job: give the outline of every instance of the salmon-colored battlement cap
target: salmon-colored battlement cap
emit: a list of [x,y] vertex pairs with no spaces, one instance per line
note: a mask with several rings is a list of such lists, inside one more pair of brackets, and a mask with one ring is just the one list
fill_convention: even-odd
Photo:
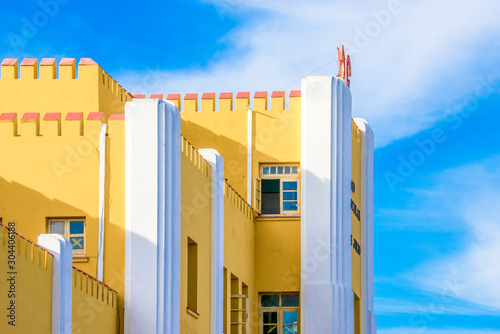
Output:
[[21,65],[22,66],[32,66],[36,64],[37,63],[37,59],[35,58],[26,58],[22,60]]
[[81,120],[83,115],[83,112],[71,112],[67,114],[65,120]]
[[267,91],[257,91],[259,92],[255,92],[254,97],[255,98],[263,98],[267,97]]
[[21,119],[21,121],[34,121],[38,119],[39,113],[24,113]]
[[250,96],[250,92],[238,92],[237,95],[236,99],[237,98],[249,98]]
[[292,97],[301,97],[301,90],[293,90],[291,91],[289,96]]
[[11,66],[16,64],[17,63],[17,59],[9,58],[5,59],[4,58],[1,64],[3,66]]
[[81,58],[80,62],[79,60],[79,65],[98,65],[95,61],[90,58]]
[[56,59],[54,58],[43,58],[40,63],[41,66],[48,66],[53,65],[56,61]]
[[187,93],[189,94],[185,94],[184,100],[196,100],[198,98],[198,94],[196,93]]
[[152,99],[163,99],[163,94],[151,94],[150,97]]
[[110,114],[109,120],[125,120],[125,114],[112,114],[111,116]]
[[176,100],[180,99],[181,95],[179,94],[168,94],[167,97],[168,100]]
[[215,93],[203,93],[202,98],[203,99],[214,99],[215,97]]
[[279,97],[284,97],[285,93],[284,91],[273,91],[271,96],[272,98]]
[[75,64],[75,58],[62,58],[59,64],[61,66],[70,66]]
[[130,95],[134,98],[145,98],[145,94],[132,94]]
[[224,92],[220,94],[219,99],[232,99],[233,93],[229,92]]
[[104,112],[90,112],[88,116],[87,115],[87,120],[102,120],[102,119],[104,116]]
[[17,114],[18,113],[3,113],[1,114],[0,115],[0,121],[12,121],[16,118]]
[[46,121],[55,120],[59,120],[59,119],[61,115],[61,113],[46,113],[44,116],[43,120]]

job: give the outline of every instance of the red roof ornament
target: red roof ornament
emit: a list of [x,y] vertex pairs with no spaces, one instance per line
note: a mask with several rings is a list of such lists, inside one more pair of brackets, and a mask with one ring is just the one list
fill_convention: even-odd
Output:
[[349,77],[351,77],[351,65],[350,56],[345,54],[344,46],[340,45],[338,49],[339,69],[339,73],[337,77],[345,81],[350,88],[350,82]]

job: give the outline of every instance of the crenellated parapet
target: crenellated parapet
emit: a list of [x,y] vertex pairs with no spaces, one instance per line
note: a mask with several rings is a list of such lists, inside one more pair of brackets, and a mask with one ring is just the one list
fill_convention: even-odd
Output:
[[67,112],[82,112],[85,116],[92,112],[99,111],[105,113],[105,118],[112,113],[123,113],[124,105],[127,101],[131,101],[133,97],[93,60],[89,58],[83,58],[78,62],[73,58],[62,58],[57,65],[56,58],[44,58],[39,61],[33,58],[26,58],[19,62],[15,57],[1,61],[0,78],[0,112],[59,112],[65,117]]
[[[248,106],[252,106],[253,110],[260,111],[281,111],[285,110],[286,100],[286,96],[285,91],[273,91],[270,95],[265,91],[258,91],[254,93],[252,101],[250,92],[238,92],[235,97],[232,92],[224,92],[219,94],[218,101],[219,110],[216,110],[216,93],[205,93],[201,94],[201,98],[197,93],[188,93],[183,96],[180,94],[167,94],[166,100],[172,101],[181,112],[215,112],[220,111],[224,112],[231,111],[247,111]],[[290,110],[296,110],[300,108],[301,94],[301,90],[291,90],[288,96],[288,104]],[[131,94],[135,98],[146,98],[145,94]],[[152,94],[149,98],[163,98],[163,94]],[[269,99],[270,101],[270,109],[269,106]]]
[[[34,111],[29,113],[0,113],[0,137],[54,137],[63,136],[67,137],[90,136],[94,136],[99,133],[101,125],[105,120],[105,112],[92,112],[85,114],[82,112],[69,112],[64,115],[58,112],[40,113]],[[111,120],[119,120],[123,119],[124,114],[111,114],[108,119]]]

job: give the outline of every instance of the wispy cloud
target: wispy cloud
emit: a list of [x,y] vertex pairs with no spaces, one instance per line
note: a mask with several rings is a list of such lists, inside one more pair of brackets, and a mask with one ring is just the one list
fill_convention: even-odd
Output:
[[336,75],[336,46],[342,43],[349,45],[352,52],[353,66],[352,90],[354,97],[354,114],[368,119],[374,128],[378,147],[396,139],[408,136],[432,125],[445,115],[446,111],[476,89],[480,78],[487,81],[496,79],[499,73],[494,71],[500,46],[496,41],[500,38],[500,2],[493,0],[463,1],[419,1],[401,0],[396,7],[394,1],[380,0],[366,2],[310,0],[266,1],[212,0],[213,5],[220,9],[221,16],[245,17],[240,26],[229,33],[223,40],[232,46],[228,51],[216,55],[208,68],[173,71],[157,71],[152,80],[146,71],[138,73],[125,72],[118,75],[120,81],[132,92],[186,92],[295,89],[300,87],[298,79],[328,63],[313,74]]
[[466,328],[444,329],[436,329],[432,328],[428,329],[417,328],[407,327],[400,327],[396,328],[380,329],[378,331],[379,334],[421,334],[425,333],[440,334],[499,334],[500,331],[492,329],[480,329]]
[[[451,170],[442,173],[442,184],[451,189],[448,193],[442,192],[443,198],[453,192],[454,200],[464,223],[466,227],[462,249],[450,250],[447,255],[430,260],[420,265],[405,275],[406,279],[414,283],[418,288],[435,293],[439,293],[446,289],[451,289],[453,298],[481,305],[485,308],[500,310],[500,266],[498,266],[498,254],[500,254],[500,218],[496,213],[495,205],[500,202],[500,191],[497,186],[500,182],[500,156],[496,156],[489,159]],[[455,186],[458,192],[454,192]]]

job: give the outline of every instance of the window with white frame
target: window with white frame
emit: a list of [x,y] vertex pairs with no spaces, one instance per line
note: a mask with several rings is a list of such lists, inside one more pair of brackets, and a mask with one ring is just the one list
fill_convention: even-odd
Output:
[[264,164],[260,166],[260,178],[256,179],[255,205],[262,215],[298,216],[300,211],[299,194],[300,170],[298,164]]
[[81,218],[52,218],[48,220],[48,229],[49,233],[54,233],[59,234],[66,239],[69,240],[73,248],[73,257],[81,257],[85,256],[85,219]]

